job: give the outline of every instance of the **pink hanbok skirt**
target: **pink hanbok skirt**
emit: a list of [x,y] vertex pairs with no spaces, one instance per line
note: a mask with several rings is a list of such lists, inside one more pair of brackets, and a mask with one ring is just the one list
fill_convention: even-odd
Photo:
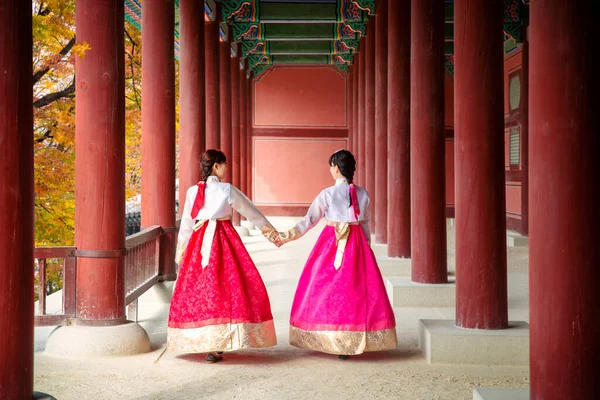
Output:
[[359,225],[348,225],[349,232],[339,267],[334,266],[339,244],[334,226],[328,225],[323,231],[309,257],[300,278],[292,307],[290,321],[290,344],[297,347],[333,354],[354,355],[369,351],[379,351],[397,348],[397,343],[395,317],[389,301],[383,280],[373,252],[369,246]]

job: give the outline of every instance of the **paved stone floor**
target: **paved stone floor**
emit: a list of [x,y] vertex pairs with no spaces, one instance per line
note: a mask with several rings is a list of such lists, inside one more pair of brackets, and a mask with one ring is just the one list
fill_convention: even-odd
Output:
[[[215,364],[205,364],[203,354],[176,354],[165,351],[168,306],[154,290],[144,295],[140,302],[139,322],[151,336],[153,352],[136,356],[90,359],[61,358],[45,355],[43,351],[46,339],[52,328],[36,328],[35,389],[52,395],[59,399],[382,399],[472,399],[473,387],[528,388],[528,367],[451,365],[428,365],[418,346],[418,319],[454,318],[454,308],[395,308],[399,348],[392,351],[365,354],[342,361],[333,356],[294,348],[288,344],[288,318],[296,284],[305,261],[323,226],[322,222],[302,239],[277,249],[256,232],[244,240],[263,277],[269,293],[278,336],[279,344],[274,348],[225,354],[225,361]],[[527,248],[509,248],[509,320],[528,320]],[[448,260],[451,273],[454,269],[454,227],[450,220],[448,226]],[[273,218],[272,222],[279,229],[290,227],[295,220],[290,218]]]

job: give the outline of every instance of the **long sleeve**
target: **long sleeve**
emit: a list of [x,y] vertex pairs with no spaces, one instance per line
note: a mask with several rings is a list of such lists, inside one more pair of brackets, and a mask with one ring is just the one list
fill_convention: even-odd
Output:
[[194,222],[191,216],[191,211],[193,206],[194,200],[194,187],[187,190],[185,203],[182,215],[178,237],[175,262],[179,264],[183,257],[184,253],[193,230],[193,226]]
[[360,221],[360,225],[362,229],[366,239],[369,244],[371,243],[371,233],[369,228],[370,212],[370,199],[367,199],[366,208],[365,206],[364,214],[364,219]]
[[328,209],[326,198],[326,192],[322,191],[312,203],[305,217],[301,221],[288,231],[279,233],[279,240],[281,244],[283,244],[297,239],[304,235],[307,231],[314,227],[326,214]]
[[326,215],[328,208],[326,198],[326,194],[323,190],[315,199],[311,205],[306,215],[295,227],[297,229],[301,236],[316,225]]
[[266,226],[271,227],[269,222],[259,209],[255,206],[253,202],[249,199],[238,189],[232,185],[230,186],[229,203],[232,208],[240,213],[261,230]]

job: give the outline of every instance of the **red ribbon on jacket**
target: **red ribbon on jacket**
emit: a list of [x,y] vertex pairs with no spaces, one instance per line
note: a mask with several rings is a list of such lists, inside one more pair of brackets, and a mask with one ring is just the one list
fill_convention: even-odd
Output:
[[191,215],[192,219],[195,219],[202,208],[204,204],[205,200],[205,193],[206,182],[204,181],[200,181],[197,186],[198,186],[198,192],[194,201],[193,207],[192,208]]
[[360,214],[360,209],[357,196],[356,187],[353,183],[349,185],[349,192],[355,217],[357,221]]

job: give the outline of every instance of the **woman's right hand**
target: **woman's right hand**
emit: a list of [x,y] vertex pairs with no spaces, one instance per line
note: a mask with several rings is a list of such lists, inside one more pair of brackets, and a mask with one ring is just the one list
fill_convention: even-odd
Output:
[[272,226],[270,225],[266,225],[261,229],[263,236],[264,236],[272,243],[276,246],[280,248],[282,244],[280,240],[280,235],[278,231]]
[[279,240],[281,243],[281,245],[285,244],[291,241],[298,239],[301,235],[299,231],[296,227],[284,232],[278,232]]

